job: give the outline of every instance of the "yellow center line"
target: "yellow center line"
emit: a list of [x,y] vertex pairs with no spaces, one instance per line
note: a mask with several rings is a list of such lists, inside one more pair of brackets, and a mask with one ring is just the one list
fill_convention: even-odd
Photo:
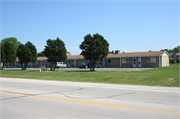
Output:
[[48,99],[57,100],[66,101],[70,102],[83,103],[87,104],[98,105],[112,107],[124,108],[128,108],[142,110],[154,111],[158,112],[162,112],[171,113],[180,114],[180,112],[176,112],[170,111],[161,110],[149,109],[145,108],[131,107],[127,106],[113,105],[100,103],[88,102],[84,101],[80,101],[72,100],[64,99],[49,97],[35,95],[25,94],[13,92],[10,91],[0,90],[2,92],[6,92],[7,93],[19,95],[26,96],[35,97]]

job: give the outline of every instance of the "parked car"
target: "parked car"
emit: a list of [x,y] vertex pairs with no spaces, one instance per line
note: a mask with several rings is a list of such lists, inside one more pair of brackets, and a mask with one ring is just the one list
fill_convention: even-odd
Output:
[[61,62],[56,62],[55,64],[55,68],[61,68],[62,67],[67,68],[67,65],[65,63]]
[[[83,62],[83,63],[79,65],[79,68],[89,68],[90,66],[90,62],[88,61],[87,61]],[[91,67],[95,66],[94,65],[94,61],[91,61]]]

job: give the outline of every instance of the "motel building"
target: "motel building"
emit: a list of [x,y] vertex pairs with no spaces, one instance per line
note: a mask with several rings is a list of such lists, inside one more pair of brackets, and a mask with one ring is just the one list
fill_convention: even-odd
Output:
[[[111,68],[152,68],[161,67],[165,67],[169,66],[169,59],[170,55],[165,51],[161,51],[145,52],[138,52],[120,53],[119,49],[114,52],[116,53],[109,53],[105,59],[102,60],[104,61],[97,61],[95,67],[98,68],[104,68],[102,67]],[[67,55],[67,59],[66,64],[67,64],[67,68],[78,68],[80,64],[87,60],[85,60],[82,55]],[[38,57],[36,62],[34,63],[29,63],[27,64],[27,68],[36,68],[45,67],[50,68],[50,63],[48,62],[46,57]],[[14,62],[16,63],[6,63],[6,67],[9,67],[20,68],[21,66],[18,59]]]

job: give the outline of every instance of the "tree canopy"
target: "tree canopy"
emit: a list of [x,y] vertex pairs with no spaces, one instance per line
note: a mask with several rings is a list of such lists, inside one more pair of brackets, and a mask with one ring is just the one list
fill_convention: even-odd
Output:
[[29,41],[24,45],[30,50],[31,54],[31,62],[35,63],[37,59],[37,50],[35,46]]
[[3,46],[5,42],[8,41],[12,43],[13,44],[13,48],[15,51],[16,53],[17,49],[21,43],[21,42],[18,41],[17,38],[13,37],[8,37],[10,38],[4,38],[1,42],[1,43]]
[[45,57],[45,55],[43,51],[39,53],[36,55],[39,57]]
[[32,59],[31,54],[31,53],[28,47],[22,44],[18,47],[17,52],[17,56],[20,61],[18,62],[21,63],[22,70],[25,69],[26,71],[26,64],[30,62],[31,62]]
[[[95,35],[94,33],[92,37],[90,34],[88,34],[84,37],[84,41],[81,43],[80,48],[82,51],[81,53],[85,59],[90,61],[90,62],[92,61],[96,62],[97,60],[101,60],[107,56],[109,51],[109,44],[104,37],[100,35],[97,32]],[[91,64],[90,66],[90,71],[91,69]],[[94,66],[93,69],[94,71]]]
[[4,67],[4,63],[14,63],[16,59],[16,54],[12,43],[8,41],[5,41],[5,43],[4,41],[2,45],[1,43],[1,62],[3,62],[2,70]]
[[171,49],[161,49],[161,51],[167,51],[169,55],[173,52]]
[[172,49],[161,49],[161,51],[166,51],[170,54],[174,52],[174,50],[177,54],[178,53],[180,52],[180,46],[178,46]]
[[177,53],[179,53],[180,51],[180,46],[178,46],[172,49],[172,50],[176,52]]
[[63,61],[65,62],[67,60],[66,49],[65,45],[63,41],[57,37],[57,39],[55,40],[48,39],[47,42],[47,46],[45,46],[44,52],[43,52],[48,59],[46,60],[51,63],[51,71],[52,69],[52,63],[59,62],[59,61]]

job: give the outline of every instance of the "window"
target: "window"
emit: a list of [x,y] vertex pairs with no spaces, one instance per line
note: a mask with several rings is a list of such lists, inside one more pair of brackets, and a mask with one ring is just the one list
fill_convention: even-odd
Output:
[[126,59],[123,58],[122,61],[122,63],[126,63]]
[[111,63],[111,59],[107,59],[107,63],[110,64]]
[[122,58],[122,63],[130,63],[130,60],[128,58],[126,59],[127,58]]
[[126,63],[130,63],[130,60],[128,59],[126,59]]
[[147,63],[156,63],[156,57],[148,57],[147,59]]

